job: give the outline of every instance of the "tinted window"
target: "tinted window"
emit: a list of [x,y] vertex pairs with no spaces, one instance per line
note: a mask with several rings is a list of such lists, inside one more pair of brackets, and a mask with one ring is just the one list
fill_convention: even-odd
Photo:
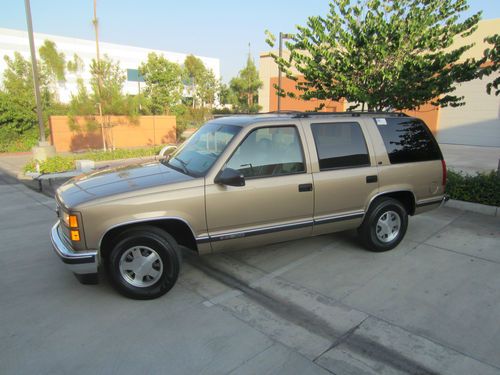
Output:
[[256,177],[265,177],[305,172],[305,167],[300,139],[296,128],[292,126],[286,127],[276,127],[256,129],[250,133],[240,145],[227,163],[227,167],[241,171],[246,178]]
[[406,118],[385,118],[387,125],[377,125],[386,147],[390,161],[393,164],[423,161],[434,160],[441,160],[441,153],[437,144],[434,138],[424,123],[420,119]]
[[364,137],[359,123],[348,123],[312,124],[311,127],[315,142],[319,161],[320,170],[325,170],[337,168],[353,167],[369,165],[370,161]]

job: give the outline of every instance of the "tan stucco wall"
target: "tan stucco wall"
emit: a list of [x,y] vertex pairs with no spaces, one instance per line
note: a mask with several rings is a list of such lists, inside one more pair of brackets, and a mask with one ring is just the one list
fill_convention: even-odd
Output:
[[458,85],[454,94],[465,97],[466,105],[454,108],[448,107],[441,109],[439,127],[437,138],[440,143],[446,143],[485,146],[493,146],[500,147],[500,96],[490,95],[486,94],[486,84],[495,78],[491,76],[482,80],[475,80]]
[[[112,145],[116,148],[123,148],[147,146],[162,145],[176,142],[176,116],[142,116],[137,119],[137,122],[131,122],[129,118],[125,116],[111,116],[110,121],[113,126],[109,128],[105,129],[106,140],[108,147]],[[103,146],[101,128],[89,130],[84,117],[76,117],[77,129],[70,128],[68,116],[50,116],[50,122],[51,142],[55,147],[57,152],[77,151],[91,149],[101,149]]]
[[484,39],[489,36],[500,33],[500,17],[499,19],[483,20],[478,23],[478,27],[476,31],[472,34],[466,38],[456,37],[453,44],[451,48],[454,49],[461,47],[467,44],[475,44],[471,48],[462,55],[460,60],[463,61],[469,58],[480,58],[483,56],[483,52],[486,48],[491,47],[491,44],[484,43]]

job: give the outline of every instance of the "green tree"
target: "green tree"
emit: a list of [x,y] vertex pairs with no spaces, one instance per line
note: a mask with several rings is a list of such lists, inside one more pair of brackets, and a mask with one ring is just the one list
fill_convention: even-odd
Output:
[[[480,78],[491,75],[491,74],[500,70],[500,35],[498,34],[485,38],[485,42],[494,45],[490,48],[487,48],[484,52],[484,57],[482,62],[486,65],[479,75]],[[497,76],[493,81],[488,83],[486,87],[487,94],[491,94],[493,88],[496,96],[500,95],[500,76]]]
[[198,98],[198,86],[203,80],[203,78],[206,72],[206,69],[201,59],[198,58],[191,54],[186,57],[184,63],[184,67],[188,80],[188,84],[190,88],[190,93],[192,96],[192,107],[196,109],[196,105]]
[[119,123],[112,122],[112,116],[117,115],[126,115],[134,122],[139,112],[141,96],[128,96],[123,94],[123,85],[126,79],[125,74],[117,62],[112,61],[108,56],[105,56],[97,62],[94,58],[90,65],[90,71],[91,75],[90,84],[90,92],[87,88],[82,79],[78,79],[78,90],[72,97],[69,106],[68,114],[70,118],[70,124],[74,130],[80,129],[76,122],[76,116],[84,116],[86,125],[89,130],[94,130],[99,126],[101,129],[103,140],[103,148],[106,149],[109,145],[113,148],[113,143],[112,132],[107,131]]
[[73,55],[73,59],[68,61],[66,67],[68,71],[72,73],[77,74],[82,71],[84,67],[84,63],[82,59],[76,53]]
[[232,92],[231,98],[234,109],[236,112],[245,113],[254,113],[258,112],[260,108],[258,104],[258,89],[262,87],[262,82],[260,81],[258,72],[251,56],[249,54],[246,66],[240,71],[237,77],[232,78],[229,85]]
[[58,51],[55,43],[49,40],[45,40],[43,45],[39,48],[39,52],[41,63],[41,69],[43,69],[48,79],[54,83],[58,83],[59,82],[64,83],[66,80],[66,62],[64,53]]
[[[3,88],[1,97],[0,128],[5,126],[20,134],[36,126],[37,122],[32,70],[31,63],[22,56],[19,52],[15,52],[13,57],[3,56],[7,66],[3,74]],[[52,102],[52,97],[48,85],[46,75],[40,72],[40,86],[42,105],[45,115]]]
[[214,104],[220,88],[220,83],[216,78],[212,70],[206,68],[201,59],[198,58],[192,55],[190,55],[185,58],[184,66],[188,80],[188,84],[190,87],[190,92],[193,100],[192,104],[193,108],[209,106],[211,108]]
[[[348,0],[332,0],[327,16],[308,17],[307,26],[297,26],[297,32],[287,44],[291,57],[284,59],[274,55],[274,59],[288,77],[296,81],[296,85],[302,99],[326,99],[339,100],[343,98],[372,110],[393,109],[413,109],[428,102],[444,107],[464,105],[464,98],[454,94],[455,84],[476,78],[480,69],[480,60],[469,59],[460,62],[461,55],[472,46],[452,47],[453,39],[466,37],[476,30],[481,13],[477,13],[461,21],[460,13],[468,9],[467,0],[448,0],[430,1],[408,0],[365,0],[352,3]],[[268,33],[267,43],[273,46],[275,37]],[[296,69],[304,79],[300,79],[291,68]]]
[[145,81],[146,87],[144,91],[147,107],[152,114],[169,114],[173,108],[181,103],[183,88],[184,90],[183,79],[183,73],[182,68],[178,64],[168,61],[164,56],[154,53],[150,53],[146,62],[138,68]]

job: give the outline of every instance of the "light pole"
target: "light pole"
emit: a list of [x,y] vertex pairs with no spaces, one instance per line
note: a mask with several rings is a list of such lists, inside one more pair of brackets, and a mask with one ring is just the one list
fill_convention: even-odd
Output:
[[25,8],[29,42],[30,46],[30,51],[31,57],[34,86],[37,114],[40,135],[39,146],[33,148],[34,158],[41,161],[54,154],[55,154],[55,149],[46,141],[44,125],[42,111],[41,98],[39,86],[39,80],[36,56],[36,52],[34,42],[30,2],[29,0],[25,0]]
[[[277,112],[280,112],[281,108],[281,97],[282,75],[282,71],[280,66],[278,66],[279,71],[278,74],[278,81],[277,102]],[[279,35],[279,57],[281,60],[282,56],[283,44],[283,40],[288,39],[292,39],[294,35],[280,32]]]

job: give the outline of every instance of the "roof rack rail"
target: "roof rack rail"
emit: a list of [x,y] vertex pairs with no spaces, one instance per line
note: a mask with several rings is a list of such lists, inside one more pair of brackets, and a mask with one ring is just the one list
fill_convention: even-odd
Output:
[[297,113],[294,117],[303,118],[314,116],[346,116],[359,117],[363,115],[388,115],[400,117],[407,117],[409,116],[402,112],[382,111],[342,111],[340,112],[301,112]]
[[384,111],[352,111],[330,112],[301,111],[293,110],[279,110],[281,111],[276,111],[253,113],[242,113],[220,114],[216,114],[212,116],[216,119],[221,117],[242,116],[249,116],[268,115],[272,114],[279,115],[292,115],[293,118],[305,118],[313,116],[346,116],[359,117],[363,115],[388,115],[400,117],[407,117],[409,116],[402,112]]
[[252,113],[248,112],[238,113],[218,114],[214,114],[213,117],[216,118],[226,117],[237,116],[248,116],[269,115],[274,114],[291,115],[304,113],[302,111],[294,110],[282,110],[280,111],[274,111],[264,112]]

